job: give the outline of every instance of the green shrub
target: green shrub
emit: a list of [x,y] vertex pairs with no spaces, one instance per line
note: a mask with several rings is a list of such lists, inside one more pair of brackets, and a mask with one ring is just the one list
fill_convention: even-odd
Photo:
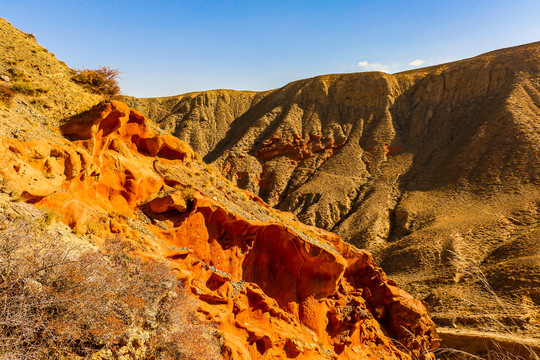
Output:
[[115,96],[120,93],[120,89],[118,82],[120,71],[107,66],[103,66],[93,70],[87,69],[77,70],[77,74],[73,77],[73,81],[81,85],[93,93],[108,96]]

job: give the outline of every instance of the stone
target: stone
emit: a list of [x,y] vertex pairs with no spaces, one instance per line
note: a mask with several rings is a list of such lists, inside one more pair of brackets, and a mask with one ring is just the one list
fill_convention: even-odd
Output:
[[[283,358],[290,356],[300,359],[328,358],[355,359],[361,354],[367,358],[405,359],[434,357],[422,349],[435,349],[438,344],[437,333],[424,305],[393,284],[376,264],[370,254],[344,242],[335,234],[302,224],[292,216],[272,208],[248,192],[236,188],[215,170],[194,160],[193,150],[183,142],[171,136],[155,134],[143,116],[120,102],[113,101],[100,104],[61,126],[61,130],[67,138],[25,142],[7,138],[0,139],[1,177],[7,192],[37,206],[58,212],[65,223],[78,232],[91,234],[98,244],[107,237],[116,236],[133,243],[133,256],[161,260],[178,272],[186,287],[198,300],[200,315],[217,325],[222,336],[225,359]],[[114,356],[142,356],[144,337],[138,336]],[[403,344],[406,348],[396,348],[394,340]],[[409,340],[412,332],[416,341]]]

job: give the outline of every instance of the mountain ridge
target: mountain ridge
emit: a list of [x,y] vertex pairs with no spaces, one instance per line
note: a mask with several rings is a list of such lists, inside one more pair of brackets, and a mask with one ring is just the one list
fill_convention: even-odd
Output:
[[[155,118],[159,125],[190,144],[204,159],[218,166],[226,177],[242,188],[249,190],[279,209],[292,212],[303,222],[337,232],[347,241],[371,251],[386,271],[395,276],[406,289],[428,302],[440,326],[457,322],[443,292],[459,298],[465,292],[465,300],[457,300],[459,322],[474,323],[476,327],[498,326],[485,316],[478,316],[466,309],[468,303],[475,302],[498,314],[503,312],[464,274],[466,270],[458,257],[478,266],[498,285],[499,294],[506,298],[515,318],[527,318],[526,323],[536,329],[539,317],[538,285],[534,279],[540,262],[537,254],[525,261],[529,253],[538,254],[538,245],[516,240],[522,232],[538,232],[540,169],[540,42],[485,53],[468,59],[392,74],[374,72],[324,75],[296,81],[267,93],[253,105],[244,103],[245,111],[232,120],[224,91],[218,96],[203,92],[188,100],[181,95],[176,97],[178,106],[164,118]],[[496,266],[510,273],[527,274],[525,283],[514,287],[504,283]],[[494,264],[490,254],[512,243],[519,244],[509,259],[499,258]],[[126,103],[144,113],[145,107],[131,97]]]
[[[268,92],[230,91],[197,92],[160,102],[125,98],[146,113],[150,109],[157,124],[121,103],[100,103],[103,97],[89,93],[72,80],[74,72],[37,44],[32,36],[19,31],[2,19],[0,45],[0,85],[11,87],[21,80],[28,88],[19,88],[8,107],[0,103],[2,166],[0,170],[0,212],[17,218],[24,201],[27,210],[47,214],[48,222],[69,224],[72,229],[61,228],[73,240],[96,246],[106,237],[122,237],[131,256],[163,262],[172,267],[199,301],[199,316],[221,323],[226,358],[251,358],[278,356],[314,358],[369,356],[418,357],[437,346],[437,335],[427,314],[427,304],[437,324],[458,330],[441,332],[444,344],[475,343],[477,338],[498,339],[510,329],[512,341],[498,342],[499,351],[511,350],[519,336],[532,338],[526,343],[538,342],[540,292],[538,248],[540,206],[538,186],[538,49],[531,43],[521,50],[481,56],[431,72],[398,75],[379,73],[325,75],[296,82]],[[365,252],[341,241],[337,235],[297,222],[296,218],[340,232],[346,240],[373,251],[382,271]],[[219,167],[225,178],[170,133],[174,133]],[[104,360],[133,349],[132,341],[107,356],[108,346],[100,353]],[[253,267],[261,262],[277,268],[268,274]],[[476,276],[480,270],[494,291],[488,292]],[[304,276],[289,278],[307,258]],[[418,302],[397,287],[397,283],[425,303]],[[136,340],[138,354],[145,350],[144,340]],[[325,281],[310,281],[314,270]],[[403,325],[418,337],[401,332]],[[276,209],[265,205],[261,198],[271,201]],[[279,271],[282,265],[295,271]],[[277,320],[280,331],[271,330]]]
[[[1,262],[12,264],[14,256],[21,261],[2,273],[2,303],[19,312],[3,311],[0,329],[0,357],[29,356],[39,359],[61,358],[126,359],[201,357],[241,360],[273,358],[322,359],[386,358],[391,359],[432,359],[440,340],[426,306],[401,289],[382,272],[368,252],[343,242],[338,235],[300,223],[292,214],[273,209],[251,192],[238,189],[212,166],[202,162],[185,142],[171,135],[123,103],[90,93],[73,81],[75,72],[39,46],[31,35],[21,32],[2,19],[0,28],[0,71],[2,90],[10,90],[8,101],[0,103],[0,208]],[[93,284],[89,290],[71,292],[73,287],[86,287],[81,277]],[[92,261],[78,263],[78,257],[85,258],[86,250],[91,251]],[[230,117],[242,110],[240,103],[230,108]],[[68,245],[80,245],[81,253],[74,255]],[[54,82],[49,81],[51,68],[59,71]],[[44,266],[55,270],[48,276],[41,275]],[[67,298],[70,306],[55,306]],[[48,296],[57,302],[41,304]],[[14,233],[20,243],[11,244]],[[34,228],[43,229],[44,239]],[[251,102],[252,93],[244,96]]]
[[[424,305],[396,286],[375,264],[370,254],[345,243],[336,235],[303,224],[286,214],[271,208],[251,194],[235,188],[212,168],[195,159],[193,151],[182,141],[170,135],[160,135],[152,130],[143,116],[119,101],[101,103],[60,126],[65,138],[24,142],[9,138],[0,138],[2,192],[13,198],[21,198],[40,209],[53,211],[78,234],[84,234],[100,246],[109,238],[122,239],[131,256],[158,261],[173,269],[185,288],[196,297],[201,316],[216,323],[224,357],[228,359],[255,359],[276,357],[305,359],[322,358],[411,358],[432,359],[433,355],[424,349],[435,350],[440,339]],[[105,359],[109,348],[96,352]],[[399,349],[394,342],[393,337],[401,344]]]

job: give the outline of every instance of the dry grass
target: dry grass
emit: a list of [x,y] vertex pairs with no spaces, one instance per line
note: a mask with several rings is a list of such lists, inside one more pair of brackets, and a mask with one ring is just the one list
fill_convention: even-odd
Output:
[[38,96],[40,95],[48,92],[48,89],[45,88],[37,85],[30,81],[25,79],[23,79],[13,82],[12,87],[12,91],[31,96]]
[[440,348],[435,351],[436,356],[437,354],[437,359],[449,359],[470,360],[485,360],[485,359],[479,356],[455,349],[447,348]]
[[125,252],[125,246],[118,240],[109,242],[106,255],[96,251],[68,249],[59,236],[39,232],[26,221],[18,221],[13,223],[0,222],[0,359],[47,359],[63,357],[73,358],[77,356],[87,358],[99,351],[106,350],[116,354],[129,343],[133,332],[147,332],[148,338],[143,345],[137,344],[145,358],[162,359],[197,359],[201,358],[220,359],[218,343],[212,327],[197,320],[195,303],[181,288],[170,269],[156,262],[145,262],[134,259]]
[[25,71],[19,68],[14,67],[7,70],[10,75],[11,75],[12,79],[12,83],[10,89],[12,93],[18,93],[31,96],[38,96],[46,93],[50,90],[42,86],[36,84],[29,76]]
[[[424,347],[414,334],[404,328],[403,329],[409,336],[408,342],[419,350],[419,355],[412,358],[416,360],[424,360],[429,353],[433,353],[437,359],[454,360],[540,360],[539,355],[527,344],[523,342],[517,342],[513,352],[503,348],[495,340],[491,340],[490,347],[486,342],[485,356],[481,356],[457,349],[451,348],[439,348],[434,350]],[[512,322],[513,327],[518,328],[505,304],[489,283],[485,275],[479,267],[472,262],[465,259],[454,252],[449,251],[451,257],[455,264],[459,268],[466,274],[477,280],[483,291],[487,292],[501,310]],[[519,334],[514,331],[486,310],[486,314],[504,330],[508,336],[519,340]],[[394,342],[397,346],[405,351],[410,348],[395,339]]]
[[[520,327],[515,322],[511,313],[503,301],[498,295],[489,282],[480,267],[472,262],[465,259],[455,252],[449,251],[450,254],[456,266],[469,276],[476,279],[482,290],[488,293],[490,297],[511,322],[514,328]],[[489,350],[488,354],[485,358],[479,356],[455,349],[445,348],[437,349],[435,352],[438,358],[466,360],[470,359],[479,360],[514,360],[523,359],[523,357],[513,354],[502,348],[493,340],[494,350]],[[518,338],[519,334],[514,331],[500,320],[486,311],[486,314],[495,322],[510,336]],[[527,344],[522,343],[517,345],[522,347],[522,352],[526,354],[526,359],[536,360],[540,360],[540,356]]]
[[118,80],[120,72],[118,69],[114,69],[108,66],[102,66],[94,70],[86,69],[78,70],[76,75],[73,78],[74,82],[78,83],[93,93],[112,97],[120,94],[120,88],[118,84]]
[[467,352],[449,348],[443,348],[435,350],[436,357],[437,359],[466,360],[526,360],[524,359],[537,360],[539,356],[532,352],[529,357],[524,358],[523,356],[516,355],[506,352],[500,348],[494,351],[490,351],[488,355],[485,357],[478,356]]
[[5,83],[0,83],[0,104],[7,107],[10,107],[12,103],[12,99],[14,95],[13,90],[12,92],[11,86]]

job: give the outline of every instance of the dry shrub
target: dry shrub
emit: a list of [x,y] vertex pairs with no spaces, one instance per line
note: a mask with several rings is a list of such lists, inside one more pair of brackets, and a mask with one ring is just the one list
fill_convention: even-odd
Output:
[[[514,338],[519,338],[519,334],[513,330],[519,328],[510,310],[491,285],[486,276],[477,264],[464,258],[455,252],[448,250],[449,256],[459,269],[476,281],[480,288],[488,294],[494,303],[498,305],[499,309],[506,317],[510,322],[511,327],[504,323],[486,309],[486,315],[491,318],[493,322],[503,329],[506,334]],[[540,360],[540,355],[530,346],[526,342],[521,343],[517,342],[511,352],[507,349],[503,349],[494,339],[491,343],[486,343],[487,357],[482,357],[455,349],[447,348],[440,348],[435,351],[437,358],[444,359],[469,360],[518,360],[523,359]]]
[[6,83],[0,83],[0,103],[7,107],[11,106],[13,95],[14,95],[10,85]]
[[102,66],[94,70],[87,69],[77,70],[77,74],[73,78],[74,81],[93,93],[112,97],[118,95],[120,92],[120,88],[118,84],[118,80],[120,72],[118,69],[114,69],[108,66]]
[[[163,307],[159,315],[159,321],[169,325],[157,329],[156,336],[150,339],[150,347],[154,349],[153,352],[159,354],[159,359],[167,360],[182,359],[201,359],[216,360],[221,359],[219,341],[215,333],[208,331],[208,325],[200,322],[195,316],[196,304],[193,298],[183,297],[178,297]],[[191,315],[186,317],[186,313]]]
[[144,331],[149,335],[143,346],[137,346],[145,351],[144,358],[165,359],[181,358],[186,359],[220,359],[218,342],[212,327],[197,320],[194,301],[182,290],[178,281],[169,268],[156,262],[143,262],[128,255],[118,241],[112,241],[105,255],[96,251],[69,249],[58,235],[37,232],[26,220],[13,223],[4,223],[0,235],[0,359],[47,359],[63,357],[72,358],[76,356],[87,358],[101,350],[109,350],[116,354],[130,342],[130,333]]

